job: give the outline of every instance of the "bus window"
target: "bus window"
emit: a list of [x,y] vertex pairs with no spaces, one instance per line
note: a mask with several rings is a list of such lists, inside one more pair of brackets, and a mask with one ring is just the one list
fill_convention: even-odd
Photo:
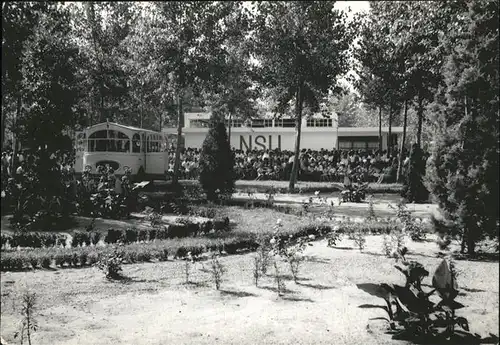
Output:
[[138,153],[140,152],[141,144],[140,135],[137,133],[133,135],[133,145],[132,152],[134,153]]

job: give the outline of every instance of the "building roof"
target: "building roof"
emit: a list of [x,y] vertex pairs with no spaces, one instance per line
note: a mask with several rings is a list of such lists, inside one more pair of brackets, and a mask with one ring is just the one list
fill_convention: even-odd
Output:
[[125,129],[131,131],[137,131],[153,133],[157,134],[162,132],[150,130],[137,127],[129,126],[124,125],[112,122],[105,122],[103,123],[97,124],[87,127],[86,126],[86,130],[103,127],[111,126]]

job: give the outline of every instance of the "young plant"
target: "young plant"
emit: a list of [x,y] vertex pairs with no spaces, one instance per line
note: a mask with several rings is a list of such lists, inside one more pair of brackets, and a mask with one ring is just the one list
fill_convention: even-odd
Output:
[[253,271],[253,275],[256,288],[257,286],[258,288],[258,281],[260,277],[261,273],[262,262],[261,261],[261,256],[259,255],[257,255],[253,257],[254,261]]
[[377,219],[377,217],[375,213],[374,208],[373,196],[369,198],[368,209],[368,211],[367,220],[372,221],[376,221]]
[[275,274],[275,279],[278,297],[280,297],[284,294],[286,287],[280,272],[277,262],[275,260],[274,264]]
[[361,230],[358,230],[352,233],[353,239],[360,251],[363,251],[365,247],[366,241],[366,237],[365,233]]
[[213,254],[211,261],[211,270],[213,282],[215,283],[216,290],[219,290],[225,270],[224,266],[219,261],[217,256]]
[[293,278],[295,283],[299,282],[298,281],[299,268],[301,264],[304,259],[303,257],[296,254],[292,255],[288,258],[288,261]]
[[185,284],[189,284],[190,283],[189,276],[190,278],[190,274],[191,262],[189,260],[185,260],[184,263],[184,268]]
[[37,299],[36,294],[29,291],[25,291],[22,297],[22,307],[21,311],[23,316],[21,323],[21,330],[15,333],[14,338],[20,337],[21,345],[24,344],[25,335],[29,345],[31,345],[31,333],[36,332],[38,327],[36,319],[34,317],[36,306]]
[[261,237],[258,242],[259,246],[257,250],[257,255],[259,256],[260,268],[261,271],[263,275],[265,275],[269,266],[271,259],[271,248],[269,244],[269,240],[264,237]]
[[339,226],[337,225],[335,225],[332,230],[332,231],[327,234],[327,246],[329,247],[333,247],[337,245],[338,244],[336,243],[342,239],[342,235],[339,231]]

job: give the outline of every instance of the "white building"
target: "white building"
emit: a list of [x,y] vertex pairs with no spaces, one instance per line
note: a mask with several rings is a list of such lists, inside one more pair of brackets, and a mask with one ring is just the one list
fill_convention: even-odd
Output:
[[[336,115],[329,119],[320,115],[302,119],[301,148],[314,150],[339,148],[342,149],[378,149],[379,127],[338,127]],[[230,143],[233,148],[242,150],[261,149],[269,149],[294,150],[296,132],[295,131],[295,120],[290,118],[278,119],[268,117],[249,121],[237,119],[231,119],[231,132]],[[185,113],[183,133],[186,148],[201,148],[203,142],[208,131],[209,112],[203,113]],[[393,148],[397,146],[404,127],[392,127],[392,140]],[[382,149],[387,149],[389,141],[389,127],[382,127]],[[177,128],[164,128],[164,132],[171,138],[176,138]],[[226,119],[226,127],[229,127],[229,119]]]

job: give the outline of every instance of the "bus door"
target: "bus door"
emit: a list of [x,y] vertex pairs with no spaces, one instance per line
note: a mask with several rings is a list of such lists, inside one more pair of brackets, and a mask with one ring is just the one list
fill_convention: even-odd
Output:
[[76,132],[75,135],[75,141],[74,145],[75,149],[75,160],[74,167],[75,173],[82,173],[84,169],[83,164],[83,156],[86,150],[87,150],[87,146],[86,133],[84,132]]
[[164,166],[163,167],[165,172],[168,172],[169,166],[169,144],[167,135],[163,134],[162,135],[163,139],[162,146],[162,150]]

